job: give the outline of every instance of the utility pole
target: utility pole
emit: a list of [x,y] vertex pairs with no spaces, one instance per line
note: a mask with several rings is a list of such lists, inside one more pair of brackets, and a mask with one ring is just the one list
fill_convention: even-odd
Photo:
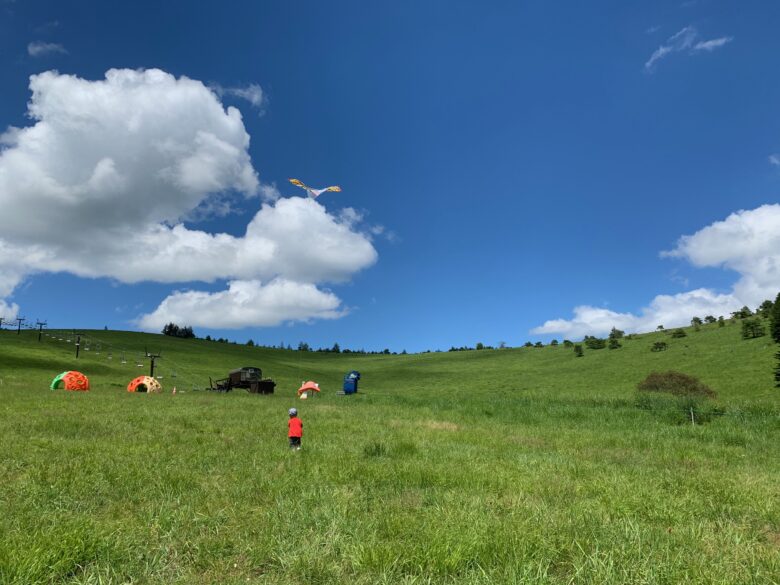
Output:
[[150,354],[147,350],[145,353],[145,357],[149,358],[151,361],[150,373],[149,376],[153,378],[154,378],[154,376],[155,360],[161,357],[160,353],[156,354]]
[[42,328],[48,323],[36,320],[36,326],[38,326],[39,330],[38,339],[39,343],[41,341],[42,333]]
[[21,330],[21,326],[22,322],[26,320],[26,318],[21,318],[17,317],[16,319],[18,323],[18,325],[17,334],[19,335]]
[[76,345],[76,356],[74,357],[78,358],[79,357],[80,345],[80,341],[81,335],[79,334],[77,334]]

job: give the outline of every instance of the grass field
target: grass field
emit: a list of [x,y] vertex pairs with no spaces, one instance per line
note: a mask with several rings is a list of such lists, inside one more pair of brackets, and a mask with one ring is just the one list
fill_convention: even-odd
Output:
[[[302,353],[122,332],[88,331],[93,346],[76,361],[71,346],[30,332],[0,331],[0,583],[275,584],[352,583],[511,583],[564,584],[780,583],[780,389],[773,388],[774,346],[767,337],[743,342],[736,323],[725,327],[707,326],[679,340],[660,332],[624,341],[621,350],[587,350],[581,359],[562,346],[553,347],[390,356]],[[680,399],[638,399],[635,385],[650,372],[672,369],[698,376],[719,394],[711,404],[685,404]],[[279,383],[275,395],[219,394],[192,389],[243,365],[258,365]],[[148,371],[135,365],[134,357],[145,348],[162,352],[163,395],[128,394],[124,388],[131,378]],[[87,394],[47,390],[51,378],[69,368],[88,374],[94,387]],[[298,406],[306,428],[301,452],[287,450],[286,410]],[[336,396],[343,374],[354,368],[364,374],[358,396]],[[323,395],[305,402],[295,399],[295,390],[304,378],[319,381]],[[649,352],[653,340],[668,341],[668,352]]]

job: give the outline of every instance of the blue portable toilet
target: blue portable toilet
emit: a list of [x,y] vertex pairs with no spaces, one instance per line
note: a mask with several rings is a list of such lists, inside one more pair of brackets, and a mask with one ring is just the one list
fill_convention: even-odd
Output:
[[358,391],[358,382],[361,376],[359,372],[353,370],[345,375],[344,380],[343,387],[343,391],[345,395],[353,394]]

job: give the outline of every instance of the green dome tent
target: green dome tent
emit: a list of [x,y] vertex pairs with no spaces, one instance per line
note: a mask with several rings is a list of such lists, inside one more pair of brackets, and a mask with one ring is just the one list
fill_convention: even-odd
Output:
[[58,388],[61,383],[63,379],[68,373],[68,371],[65,371],[58,375],[54,378],[50,385],[50,389],[53,390],[59,389]]

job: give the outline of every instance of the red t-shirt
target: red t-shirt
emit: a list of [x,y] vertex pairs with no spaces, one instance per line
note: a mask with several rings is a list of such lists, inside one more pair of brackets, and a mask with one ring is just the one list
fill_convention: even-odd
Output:
[[288,437],[302,437],[303,428],[303,424],[301,420],[297,417],[291,417],[288,422],[288,429],[289,427]]

